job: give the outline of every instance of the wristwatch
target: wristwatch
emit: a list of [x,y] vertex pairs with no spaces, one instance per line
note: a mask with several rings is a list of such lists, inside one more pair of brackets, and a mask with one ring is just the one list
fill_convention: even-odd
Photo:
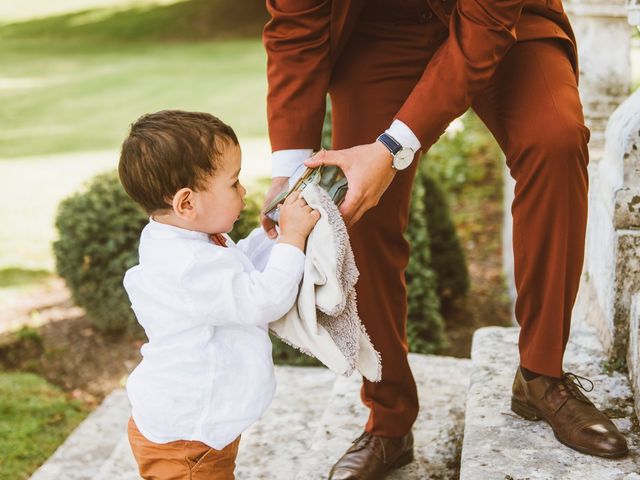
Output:
[[383,133],[376,139],[386,146],[393,156],[392,165],[393,169],[401,170],[405,169],[412,163],[415,153],[412,148],[404,147],[388,133]]

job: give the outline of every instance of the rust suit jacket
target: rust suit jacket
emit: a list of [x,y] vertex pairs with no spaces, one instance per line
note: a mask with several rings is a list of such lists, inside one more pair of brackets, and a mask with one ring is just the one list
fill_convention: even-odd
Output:
[[[577,78],[578,70],[574,35],[560,0],[440,0],[425,0],[438,18],[449,26],[449,34],[426,67],[422,76],[396,116],[411,128],[420,141],[425,152],[437,140],[451,121],[466,111],[491,78],[502,58],[516,41],[558,37],[566,41]],[[267,0],[267,8],[272,17],[263,31],[263,40],[268,56],[267,74],[268,80],[267,113],[272,151],[300,148],[319,148],[327,93],[332,71],[366,0]]]

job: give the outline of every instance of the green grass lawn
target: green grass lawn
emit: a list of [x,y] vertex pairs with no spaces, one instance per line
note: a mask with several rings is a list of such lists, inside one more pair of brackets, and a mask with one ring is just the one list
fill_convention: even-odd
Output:
[[35,469],[45,461],[76,426],[84,419],[88,412],[80,403],[70,400],[66,395],[36,374],[0,372],[0,479],[13,480],[27,479]]
[[[46,2],[42,0],[26,0],[18,6],[6,1],[0,7],[0,104],[0,191],[15,202],[1,204],[0,214],[10,228],[0,229],[0,288],[17,278],[14,269],[21,269],[20,283],[27,277],[40,278],[39,271],[54,269],[50,246],[54,237],[53,220],[58,202],[97,172],[115,167],[117,151],[130,123],[143,113],[170,108],[210,111],[234,127],[244,145],[266,138],[266,57],[259,37],[266,15],[263,0],[236,2],[227,0],[74,0],[67,2]],[[268,153],[260,146],[260,159],[264,164]]]
[[[75,0],[69,4],[77,10],[66,11],[41,0],[26,0],[18,8],[7,6],[0,7],[0,121],[0,160],[25,156],[117,148],[131,122],[143,113],[168,108],[176,108],[211,111],[233,126],[241,137],[265,136],[266,57],[259,36],[267,14],[262,1],[254,0],[235,2],[228,0],[128,0]],[[42,14],[53,10],[59,13],[42,18]]]
[[241,137],[266,136],[265,98],[266,94],[265,55],[259,39],[213,41],[199,43],[137,44],[124,46],[110,45],[101,47],[88,45],[74,46],[26,46],[2,42],[0,34],[0,65],[5,87],[0,86],[0,125],[0,159],[69,152],[117,149],[131,123],[143,113],[171,108],[176,108],[211,112],[233,126]]

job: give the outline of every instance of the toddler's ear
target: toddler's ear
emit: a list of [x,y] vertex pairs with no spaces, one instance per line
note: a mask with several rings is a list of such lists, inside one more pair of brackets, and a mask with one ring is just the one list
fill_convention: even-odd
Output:
[[172,208],[175,214],[180,218],[189,221],[193,220],[196,214],[194,206],[194,192],[189,188],[182,188],[176,192],[172,199]]

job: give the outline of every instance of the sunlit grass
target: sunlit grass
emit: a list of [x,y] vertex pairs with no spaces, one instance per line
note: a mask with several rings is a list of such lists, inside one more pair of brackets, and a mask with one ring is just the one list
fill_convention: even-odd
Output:
[[0,2],[0,23],[21,21],[58,15],[89,9],[126,7],[133,5],[141,5],[168,4],[177,3],[185,0],[70,0],[59,1],[43,0],[22,0],[19,2],[8,1],[4,2]]
[[266,135],[265,99],[266,95],[265,56],[261,43],[258,39],[199,43],[154,45],[142,44],[119,49],[113,46],[99,49],[85,46],[38,48],[0,46],[0,66],[3,76],[0,80],[0,124],[4,125],[0,133],[0,159],[24,156],[92,150],[117,149],[131,122],[144,113],[169,108],[177,108],[211,112],[225,120],[242,136],[254,137]]
[[87,410],[76,401],[69,400],[68,396],[37,375],[25,373],[12,373],[0,371],[0,478],[15,480],[27,479],[33,471],[49,457],[59,445],[87,414]]

